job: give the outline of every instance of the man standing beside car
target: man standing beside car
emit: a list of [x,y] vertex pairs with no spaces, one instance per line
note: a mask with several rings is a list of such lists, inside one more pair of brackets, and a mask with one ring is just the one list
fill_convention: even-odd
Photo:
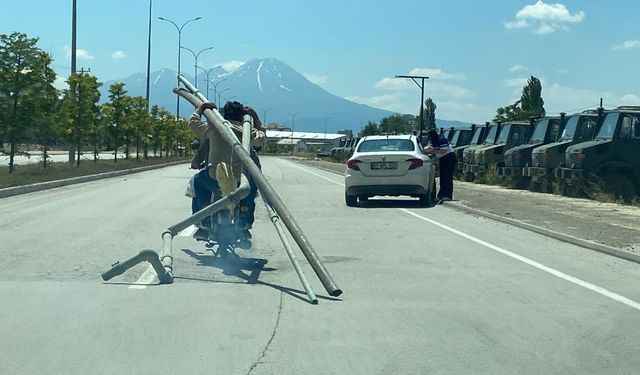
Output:
[[429,145],[423,149],[427,154],[433,154],[439,159],[440,186],[437,194],[438,202],[449,201],[453,199],[453,180],[455,168],[457,164],[457,159],[452,147],[446,138],[439,134],[436,130],[433,129],[428,132]]

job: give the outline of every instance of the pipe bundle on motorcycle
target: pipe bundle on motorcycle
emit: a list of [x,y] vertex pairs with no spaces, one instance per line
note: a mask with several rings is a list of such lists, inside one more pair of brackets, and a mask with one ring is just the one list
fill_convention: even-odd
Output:
[[[168,228],[162,235],[163,243],[163,250],[159,259],[165,271],[161,276],[157,262],[154,268],[158,274],[161,283],[170,283],[174,279],[171,275],[172,267],[172,239],[181,231],[191,225],[216,212],[226,208],[231,204],[236,204],[249,193],[249,184],[245,173],[251,176],[257,185],[265,202],[270,217],[289,256],[311,302],[318,303],[316,298],[293,254],[281,224],[287,229],[330,296],[336,297],[342,294],[342,290],[338,287],[324,266],[312,245],[280,198],[251,158],[249,153],[250,143],[251,117],[245,116],[243,123],[243,140],[242,145],[228,123],[217,110],[206,109],[203,113],[209,125],[214,127],[226,142],[231,145],[233,156],[242,162],[243,170],[240,186],[230,194],[206,207],[188,218]],[[185,85],[186,89],[174,88],[174,92],[192,104],[196,108],[207,100],[193,85],[182,76],[177,77]],[[112,270],[103,273],[103,279],[107,280],[140,262],[148,259],[148,254],[150,250],[146,250],[147,258],[137,257],[137,262],[131,264],[133,259],[113,266],[118,267],[117,274]],[[125,262],[128,267],[124,268]]]

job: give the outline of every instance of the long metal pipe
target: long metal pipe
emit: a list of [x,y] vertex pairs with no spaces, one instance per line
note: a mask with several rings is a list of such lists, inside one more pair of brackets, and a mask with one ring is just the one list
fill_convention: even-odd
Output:
[[102,276],[103,280],[106,281],[125,272],[128,269],[144,261],[148,261],[152,265],[158,276],[160,283],[165,284],[169,284],[173,282],[173,278],[171,270],[164,267],[157,253],[151,249],[145,249],[133,257],[125,261],[113,264],[111,269],[103,273]]
[[303,286],[311,304],[317,304],[318,300],[302,269],[285,233],[285,229],[276,212],[265,202],[264,203],[270,218],[281,240],[297,274]]
[[[225,126],[226,121],[217,110],[206,109],[204,114],[208,122],[217,129],[227,143],[231,144],[233,156],[239,159],[247,172],[253,178],[267,202],[276,212],[282,220],[326,290],[330,295],[336,297],[342,294],[342,290],[337,285],[323,264],[312,245],[280,198],[255,164],[246,150],[241,145],[229,126]],[[200,103],[208,100],[184,77],[180,75],[178,78],[185,86],[189,92],[175,87],[173,91],[191,103],[194,107],[198,107]]]

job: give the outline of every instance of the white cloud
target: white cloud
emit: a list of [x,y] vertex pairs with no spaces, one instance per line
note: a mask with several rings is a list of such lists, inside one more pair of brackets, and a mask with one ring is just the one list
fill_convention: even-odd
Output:
[[475,94],[474,92],[466,88],[457,85],[445,84],[437,82],[433,82],[429,84],[425,84],[425,96],[429,96],[447,99],[461,99],[473,97]]
[[119,50],[112,53],[111,56],[113,59],[118,60],[127,58],[127,56],[123,51]]
[[55,80],[53,84],[54,87],[59,90],[68,89],[69,87],[66,81],[66,78],[57,75]]
[[[80,60],[90,60],[94,59],[94,55],[93,57],[88,51],[84,49],[76,48],[76,58]],[[65,54],[67,58],[71,58],[71,49],[68,45],[64,47]]]
[[387,94],[376,96],[368,97],[364,97],[352,96],[346,97],[346,99],[358,103],[372,106],[374,107],[386,109],[394,112],[403,113],[407,112],[409,113],[413,112],[407,108],[403,101],[403,95],[399,93],[393,93],[391,94]]
[[559,3],[549,4],[545,3],[541,0],[533,4],[527,5],[517,12],[513,21],[505,22],[506,29],[523,29],[527,28],[531,29],[538,34],[549,34],[554,32],[558,29],[568,30],[567,23],[578,23],[583,21],[586,14],[582,11],[571,13],[564,4]]
[[232,60],[230,61],[224,62],[216,64],[216,66],[220,65],[224,70],[228,72],[232,72],[239,68],[240,67],[245,64],[245,61]]
[[313,83],[317,85],[323,84],[327,82],[329,78],[328,76],[311,73],[306,72],[301,74],[307,79]]
[[640,39],[635,39],[637,40],[627,40],[622,43],[622,44],[614,46],[613,49],[628,49],[638,47],[640,47]]
[[608,91],[599,91],[588,89],[578,89],[554,83],[549,85],[543,85],[543,90],[542,94],[548,113],[557,113],[562,111],[569,112],[589,108],[595,108],[598,104],[601,97],[604,103],[605,107],[612,107],[622,105],[640,105],[640,96],[633,94],[627,94],[621,95]]
[[506,80],[505,82],[505,86],[520,89],[526,85],[528,80],[528,77],[517,77],[515,78],[511,78]]
[[416,87],[415,84],[408,79],[390,78],[386,77],[379,81],[374,84],[375,88],[386,90],[406,90],[412,87]]
[[508,70],[511,72],[516,72],[526,70],[527,68],[521,65],[517,64],[515,65],[514,65]]
[[416,68],[410,71],[410,75],[428,76],[430,80],[462,80],[467,79],[465,75],[461,73],[448,73],[438,68]]

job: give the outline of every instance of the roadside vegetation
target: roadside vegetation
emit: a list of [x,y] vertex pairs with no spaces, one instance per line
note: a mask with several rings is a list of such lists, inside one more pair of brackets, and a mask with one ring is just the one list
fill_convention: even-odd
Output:
[[[145,98],[129,96],[124,83],[115,83],[109,87],[109,101],[101,104],[99,88],[102,84],[90,72],[82,70],[69,76],[66,82],[68,87],[61,90],[53,86],[57,76],[52,68],[53,60],[51,55],[38,47],[38,38],[30,38],[24,33],[0,34],[0,155],[8,156],[8,167],[0,168],[0,180],[4,186],[14,186],[22,181],[36,182],[38,178],[61,178],[86,174],[85,171],[102,172],[108,162],[98,160],[98,154],[105,151],[113,153],[112,169],[132,168],[131,165],[163,162],[167,159],[152,160],[151,155],[174,156],[188,152],[192,136],[185,120],[177,120],[172,113],[156,106],[150,108]],[[37,165],[16,165],[14,157],[27,154],[32,149],[39,149],[41,162]],[[68,164],[50,162],[49,151],[54,150],[71,150]],[[81,161],[81,150],[93,156],[91,161]],[[74,166],[78,171],[72,172]]]
[[111,160],[100,160],[82,163],[79,167],[72,163],[64,162],[50,163],[46,169],[37,164],[21,165],[10,174],[8,172],[8,167],[0,167],[0,189],[5,188],[58,180],[69,178],[103,173],[138,168],[148,166],[181,161],[188,162],[190,158],[183,156],[167,156],[163,157],[156,157],[145,159],[120,159],[116,164]]

